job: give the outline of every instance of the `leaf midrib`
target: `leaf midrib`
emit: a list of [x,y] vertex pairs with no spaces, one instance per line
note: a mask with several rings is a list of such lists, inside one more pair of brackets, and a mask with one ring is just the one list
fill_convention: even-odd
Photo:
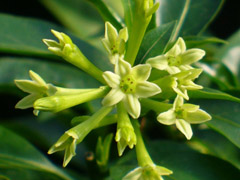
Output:
[[29,169],[44,171],[54,174],[66,180],[69,180],[72,179],[65,174],[59,171],[50,164],[51,163],[46,162],[47,164],[46,165],[29,160],[24,159],[16,157],[13,157],[9,155],[4,154],[0,154],[0,162],[1,160],[6,161],[10,161],[12,166],[13,164],[15,167],[19,167]]

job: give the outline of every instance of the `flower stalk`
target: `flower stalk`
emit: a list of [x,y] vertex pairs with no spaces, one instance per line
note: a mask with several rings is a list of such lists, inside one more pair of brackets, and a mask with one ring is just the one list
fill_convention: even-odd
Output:
[[131,30],[129,33],[129,39],[128,41],[126,53],[124,59],[130,63],[132,65],[134,65],[135,60],[147,28],[152,17],[152,14],[158,9],[159,5],[159,3],[153,4],[153,0],[143,0],[145,1],[139,0],[135,0],[135,4],[134,13],[133,21],[131,25]]
[[35,110],[45,111],[58,112],[65,109],[84,103],[95,99],[100,98],[104,96],[108,93],[109,89],[109,87],[105,86],[99,88],[76,94],[66,95],[55,95],[48,97],[41,98],[35,101],[34,106],[33,106]]

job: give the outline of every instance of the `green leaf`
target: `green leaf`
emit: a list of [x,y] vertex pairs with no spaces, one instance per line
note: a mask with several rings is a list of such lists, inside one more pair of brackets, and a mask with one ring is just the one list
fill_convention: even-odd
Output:
[[240,131],[240,122],[239,118],[240,110],[240,104],[235,102],[220,100],[197,100],[199,101],[194,101],[195,104],[199,104],[201,108],[208,112],[212,116],[212,120],[208,121],[206,124],[210,127],[223,135],[234,144],[238,147],[240,148],[240,137],[239,139]]
[[220,9],[224,1],[225,0],[213,0],[215,1],[203,0],[199,1],[195,0],[159,0],[160,4],[160,6],[156,16],[157,18],[157,25],[161,26],[163,24],[173,21],[178,21],[175,31],[174,35],[173,33],[172,41],[176,40],[178,36],[182,36],[197,35],[205,30],[208,25],[214,18]]
[[99,83],[94,79],[90,76],[78,69],[70,65],[69,66],[65,64],[53,62],[47,62],[43,60],[39,59],[14,57],[2,57],[0,60],[0,85],[13,85],[14,79],[29,79],[29,70],[32,70],[40,75],[47,83],[51,83],[56,85],[60,85],[71,88],[85,88],[98,87]]
[[117,15],[116,11],[115,13],[101,0],[86,0],[92,3],[98,11],[99,13],[102,17],[104,21],[109,21],[118,31],[123,28],[123,25],[125,24],[122,23],[123,21],[119,15]]
[[[229,43],[219,49],[215,56],[217,58],[230,70],[233,75],[235,86],[240,87],[240,30],[238,31],[230,37],[228,41]],[[221,74],[221,72],[217,73],[220,74]]]
[[104,23],[94,8],[88,3],[82,0],[83,1],[75,0],[41,0],[41,1],[53,14],[62,24],[80,37],[84,39],[88,39],[97,35],[99,35],[99,32],[103,32],[104,28]]
[[189,96],[190,98],[199,99],[218,99],[227,100],[240,103],[240,99],[238,98],[223,92],[221,92],[221,91],[209,88],[205,88],[201,90],[188,91]]
[[[169,176],[162,176],[166,180],[204,180],[217,180],[236,179],[240,179],[240,173],[238,169],[233,166],[229,163],[225,161],[212,156],[206,155],[201,154],[191,149],[184,144],[180,143],[165,141],[157,141],[149,144],[149,152],[154,162],[158,165],[163,166],[173,171],[173,174]],[[117,163],[117,165],[110,167],[110,175],[113,180],[120,180],[124,176],[131,170],[137,167],[137,163],[134,159],[136,158],[134,152],[130,152]]]
[[53,54],[47,50],[46,46],[42,43],[42,38],[50,36],[50,29],[52,28],[57,29],[57,26],[55,26],[49,23],[45,22],[41,20],[36,20],[28,18],[22,18],[14,16],[4,14],[0,14],[0,22],[1,26],[0,31],[0,52],[13,53],[20,54],[35,55],[48,56]]
[[185,37],[184,38],[185,42],[188,49],[191,48],[197,47],[201,45],[216,43],[221,44],[228,44],[228,42],[222,39],[216,37],[212,37],[198,36],[187,36]]
[[219,62],[213,62],[209,64],[202,63],[198,62],[195,63],[196,66],[202,69],[203,69],[204,74],[212,80],[212,82],[216,83],[216,85],[218,85],[220,89],[225,91],[231,89],[233,89],[235,85],[233,84],[235,84],[233,75],[226,65],[222,62],[218,61]]
[[143,63],[149,58],[152,57],[162,54],[164,52],[167,45],[169,41],[172,34],[173,29],[176,22],[173,22],[169,23],[162,25],[159,27],[149,31],[144,37],[137,57],[136,64]]
[[40,180],[45,179],[58,180],[62,179],[63,180],[72,180],[76,178],[71,177],[63,171],[56,167],[37,150],[30,144],[25,140],[19,136],[1,126],[0,127],[0,140],[1,138],[0,145],[0,174],[10,179],[29,179]]
[[217,157],[229,162],[234,165],[239,169],[240,169],[240,150],[223,136],[216,132],[211,130],[212,129],[201,129],[194,132],[194,136],[192,140],[189,143],[192,148],[199,151],[200,152],[205,154],[209,154]]
[[4,14],[0,14],[0,24],[3,26],[0,29],[0,52],[15,54],[20,54],[29,56],[46,57],[51,57],[55,59],[62,59],[54,55],[49,51],[42,41],[42,39],[57,39],[51,34],[50,30],[54,29],[61,32],[62,31],[70,35],[73,41],[79,48],[87,58],[100,68],[104,70],[110,69],[111,67],[110,63],[106,56],[95,48],[91,46],[85,42],[71,35],[69,32],[65,32],[65,30],[53,24],[40,20],[18,17],[13,16]]

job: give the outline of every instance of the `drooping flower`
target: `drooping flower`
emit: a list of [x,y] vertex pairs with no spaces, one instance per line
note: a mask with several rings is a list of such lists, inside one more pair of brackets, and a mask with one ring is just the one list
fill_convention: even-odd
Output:
[[164,175],[168,175],[172,174],[172,171],[166,168],[161,166],[157,166],[153,164],[154,165],[147,165],[143,167],[139,167],[129,172],[123,179],[124,180],[165,180],[161,177]]
[[114,26],[111,23],[107,22],[105,24],[105,36],[102,40],[102,42],[104,47],[107,51],[109,55],[110,62],[113,64],[114,64],[119,60],[117,59],[122,58],[125,52],[125,48],[126,42],[128,39],[128,34],[127,27],[124,28],[119,31],[119,35],[118,33]]
[[86,120],[78,125],[72,128],[65,132],[53,146],[49,149],[48,154],[52,154],[58,151],[62,151],[65,150],[63,166],[65,167],[76,154],[75,151],[77,143],[78,144],[95,128],[96,128],[103,118],[108,115],[111,111],[113,107],[103,107]]
[[188,140],[191,139],[193,133],[190,124],[197,124],[205,122],[211,120],[211,116],[206,112],[200,109],[198,105],[190,104],[186,103],[185,105],[184,102],[184,98],[178,95],[175,99],[174,103],[172,108],[165,112],[159,114],[157,118],[158,121],[163,124],[168,125],[176,124],[176,127],[185,135]]
[[186,50],[186,46],[184,40],[180,37],[175,44],[168,52],[163,55],[161,55],[148,59],[146,63],[149,63],[151,66],[160,70],[165,70],[170,74],[174,74],[180,72],[182,71],[180,70],[187,70],[192,68],[190,65],[195,62],[199,61],[205,55],[205,51],[197,48],[191,48],[193,49]]
[[152,96],[157,94],[161,92],[161,90],[156,84],[146,81],[149,78],[151,70],[151,66],[147,64],[142,65],[138,65],[132,68],[130,64],[122,59],[119,59],[118,63],[115,66],[115,73],[109,71],[103,72],[103,77],[108,85],[112,88],[110,92],[106,95],[102,102],[103,105],[108,106],[112,106],[116,104],[122,100],[127,111],[132,117],[136,119],[140,116],[141,107],[138,98],[144,98]]
[[118,117],[117,126],[117,130],[116,134],[115,139],[117,143],[118,151],[119,156],[121,156],[127,146],[132,149],[137,142],[135,133],[129,117],[127,113],[127,111],[124,107],[123,103],[121,102],[120,102],[117,107]]

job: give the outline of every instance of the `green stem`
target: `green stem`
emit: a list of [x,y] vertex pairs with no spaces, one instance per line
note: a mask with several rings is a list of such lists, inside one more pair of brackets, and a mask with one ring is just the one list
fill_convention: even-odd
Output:
[[146,148],[141,134],[140,127],[140,126],[137,120],[133,120],[132,123],[137,137],[136,152],[138,162],[139,166],[143,167],[147,165],[151,165],[154,164]]
[[168,103],[161,102],[154,100],[146,98],[142,99],[141,100],[141,105],[148,111],[152,110],[158,113],[164,112],[170,109],[171,107],[172,109],[172,104],[168,104]]
[[64,59],[70,63],[81,69],[90,75],[103,84],[107,84],[106,83],[102,76],[103,72],[99,69],[87,59],[79,49],[75,45],[75,52],[70,55],[72,56],[63,56]]
[[103,97],[104,96],[109,92],[110,88],[106,86],[105,87],[101,87],[97,89],[83,93],[70,95],[56,95],[48,97],[41,98],[34,102],[34,109],[37,110],[47,111],[58,112],[60,111],[74,106],[83,103],[99,98]]
[[140,46],[144,36],[146,30],[148,25],[149,24],[144,21],[141,21],[142,17],[135,17],[132,26],[132,30],[129,37],[128,41],[127,48],[125,56],[125,60],[129,62],[132,65],[134,65],[135,60],[137,56]]
[[76,133],[76,134],[78,137],[79,138],[77,143],[80,143],[88,133],[96,127],[102,120],[105,116],[106,116],[112,111],[113,107],[103,106],[101,109],[94,114],[87,120],[71,129],[69,131]]
[[129,118],[128,114],[124,106],[123,102],[119,102],[117,105],[117,111],[118,115],[117,126],[118,128],[123,127],[129,127],[129,124],[131,127],[131,122]]

